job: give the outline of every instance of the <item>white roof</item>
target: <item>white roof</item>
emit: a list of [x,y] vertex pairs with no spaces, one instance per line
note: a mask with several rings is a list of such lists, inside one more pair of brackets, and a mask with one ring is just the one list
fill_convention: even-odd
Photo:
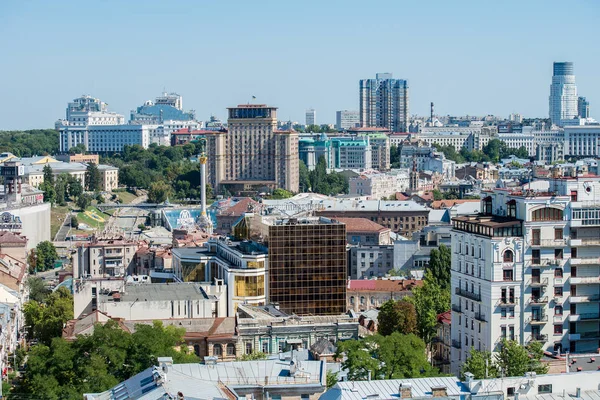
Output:
[[434,378],[400,379],[386,380],[354,381],[338,382],[335,386],[320,397],[320,400],[359,400],[368,399],[370,400],[399,398],[399,392],[400,384],[411,384],[412,397],[432,397],[432,387],[446,387],[447,395],[457,397],[463,395],[469,394],[468,388],[460,382],[459,378],[453,377],[436,377]]

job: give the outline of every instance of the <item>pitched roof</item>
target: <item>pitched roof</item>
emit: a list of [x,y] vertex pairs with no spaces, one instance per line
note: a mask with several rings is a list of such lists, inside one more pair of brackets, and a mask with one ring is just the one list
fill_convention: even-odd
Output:
[[443,323],[449,325],[451,324],[451,312],[450,310],[443,313],[442,313],[437,316],[437,320],[439,323]]
[[456,199],[454,200],[443,200],[433,201],[430,206],[433,209],[451,208],[452,206],[469,202],[480,202],[480,200],[478,199]]
[[345,224],[347,233],[375,233],[379,232],[390,231],[390,229],[383,226],[366,218],[334,218],[338,221]]
[[3,244],[21,244],[26,245],[27,241],[26,237],[20,235],[9,231],[0,231],[0,245]]
[[413,280],[409,279],[401,280],[349,280],[348,283],[347,289],[353,291],[373,291],[396,292],[408,291],[417,286],[421,286],[423,282],[419,280]]
[[257,207],[261,204],[248,197],[246,197],[241,199],[233,205],[229,207],[222,209],[219,213],[219,215],[232,216],[240,216],[249,211],[251,207]]

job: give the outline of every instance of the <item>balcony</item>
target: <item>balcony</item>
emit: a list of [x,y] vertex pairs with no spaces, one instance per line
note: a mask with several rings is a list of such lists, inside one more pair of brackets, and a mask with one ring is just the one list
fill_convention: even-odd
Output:
[[526,321],[526,323],[528,323],[532,325],[542,325],[548,322],[548,316],[544,314],[540,314],[542,315],[531,315]]
[[548,299],[547,296],[533,297],[533,295],[530,299],[528,304],[531,305],[537,305],[546,304],[548,303]]
[[595,331],[583,332],[571,334],[569,334],[569,340],[573,341],[584,340],[596,340],[600,339],[600,331]]
[[584,321],[589,321],[600,320],[600,313],[583,313],[581,314],[570,314],[569,317],[569,321],[571,322]]
[[581,257],[578,257],[574,258],[570,258],[570,261],[571,265],[600,265],[600,258],[598,257],[587,257],[583,258]]
[[570,279],[570,284],[574,285],[583,284],[600,284],[600,276],[582,277],[573,277],[573,275]]
[[477,311],[474,315],[474,319],[479,321],[482,322],[487,322],[486,317],[485,319],[485,314],[478,312]]
[[462,348],[462,344],[461,344],[460,340],[452,340],[452,347],[457,348],[455,349],[460,349]]
[[533,277],[533,278],[528,281],[527,284],[528,286],[535,287],[540,287],[547,286],[548,284],[548,278]]
[[453,304],[452,305],[452,311],[459,313],[462,313],[462,309],[461,306]]
[[460,296],[467,298],[471,300],[480,302],[481,300],[481,295],[479,294],[473,293],[464,289],[456,288],[455,293]]
[[531,247],[538,248],[548,247],[553,248],[564,247],[567,245],[567,241],[566,237],[561,239],[535,239],[530,241],[529,243]]
[[594,302],[599,302],[600,300],[600,294],[592,294],[594,295],[573,296],[570,297],[570,303],[573,304],[583,303]]
[[497,301],[496,306],[502,306],[500,305],[510,306],[517,305],[518,303],[518,298],[502,298]]
[[528,343],[535,342],[546,342],[548,337],[546,334],[532,334],[529,339]]
[[568,244],[572,247],[585,246],[589,246],[600,245],[600,238],[581,238],[577,239],[570,239]]
[[528,263],[529,266],[548,267],[560,266],[564,261],[565,260],[561,258],[557,259],[558,258],[554,258],[552,259],[531,259]]

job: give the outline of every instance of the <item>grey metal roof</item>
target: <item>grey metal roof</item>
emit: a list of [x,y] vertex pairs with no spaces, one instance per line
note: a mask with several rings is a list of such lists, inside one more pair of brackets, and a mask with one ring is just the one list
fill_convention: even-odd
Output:
[[432,378],[401,379],[387,380],[356,381],[338,382],[333,388],[320,397],[320,400],[342,400],[383,399],[399,398],[399,390],[400,384],[411,383],[412,397],[432,397],[432,387],[446,387],[447,392],[447,396],[459,396],[469,394],[469,389],[461,383],[459,379],[455,377],[436,377]]
[[[207,299],[208,297],[199,284],[191,283],[152,283],[150,284],[129,284],[125,286],[125,292],[120,294],[120,298],[121,302],[145,301],[148,300],[156,301],[165,300],[186,300]],[[112,296],[99,296],[99,300],[104,302],[111,301]]]

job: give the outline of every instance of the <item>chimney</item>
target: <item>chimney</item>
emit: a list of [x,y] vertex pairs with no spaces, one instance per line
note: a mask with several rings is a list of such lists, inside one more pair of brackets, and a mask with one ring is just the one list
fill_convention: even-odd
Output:
[[576,389],[576,398],[581,398],[581,389],[582,388],[578,387]]
[[431,388],[432,394],[434,398],[447,397],[447,388],[444,386],[437,386]]
[[405,399],[412,398],[412,387],[411,383],[401,383],[399,387],[399,391],[400,397],[401,399]]
[[473,387],[473,382],[474,376],[472,373],[468,372],[466,372],[465,374],[464,372],[465,382],[466,384],[469,389],[469,391],[472,391]]

